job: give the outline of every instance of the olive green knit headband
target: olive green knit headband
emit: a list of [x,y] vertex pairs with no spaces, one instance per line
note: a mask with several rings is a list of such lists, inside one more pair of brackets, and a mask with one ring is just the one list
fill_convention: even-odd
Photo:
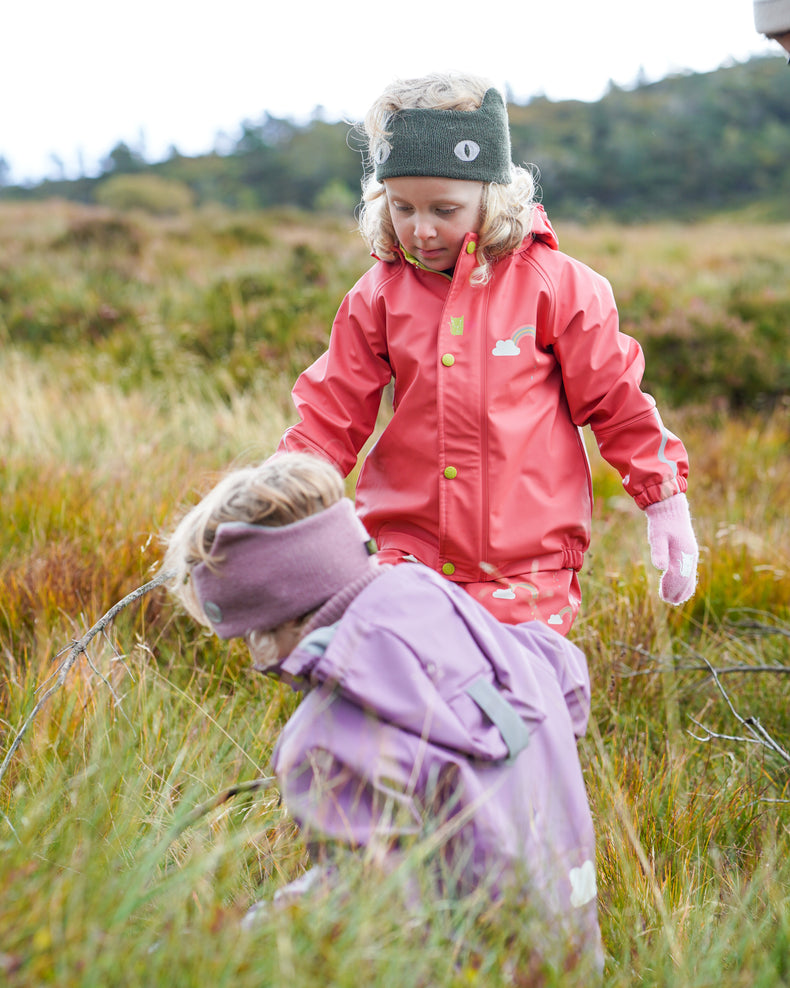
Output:
[[382,142],[374,151],[375,172],[377,180],[406,176],[431,176],[508,184],[511,180],[510,142],[506,109],[500,93],[491,87],[486,93],[479,108],[471,111],[428,109],[404,109],[393,115],[388,124],[389,133],[388,144]]

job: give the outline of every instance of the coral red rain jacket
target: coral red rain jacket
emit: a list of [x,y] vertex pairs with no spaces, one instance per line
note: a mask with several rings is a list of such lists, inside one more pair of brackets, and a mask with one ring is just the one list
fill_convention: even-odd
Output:
[[653,399],[639,389],[645,362],[638,343],[619,331],[616,305],[608,282],[585,265],[563,254],[542,207],[537,208],[533,232],[516,252],[496,262],[491,279],[485,285],[470,285],[469,277],[476,265],[474,234],[467,235],[452,278],[415,265],[399,254],[394,262],[377,262],[353,287],[338,310],[327,352],[299,377],[292,394],[301,420],[284,434],[279,450],[312,452],[330,458],[345,476],[354,468],[359,452],[374,429],[383,390],[394,376],[394,415],[362,465],[355,499],[361,519],[380,547],[408,553],[457,582],[472,582],[568,568],[580,570],[590,536],[592,498],[589,466],[579,428],[590,424],[603,456],[621,473],[625,488],[641,508],[686,490],[688,460],[682,443],[663,426]]

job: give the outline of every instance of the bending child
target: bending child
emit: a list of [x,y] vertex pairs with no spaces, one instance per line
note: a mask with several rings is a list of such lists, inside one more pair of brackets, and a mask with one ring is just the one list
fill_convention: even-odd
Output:
[[362,464],[356,490],[356,509],[387,563],[416,559],[464,588],[500,620],[516,624],[536,617],[566,635],[581,605],[578,573],[590,541],[592,498],[590,470],[579,427],[591,425],[603,457],[620,472],[626,490],[647,514],[652,561],[662,572],[661,598],[676,605],[694,594],[698,553],[686,499],[688,465],[685,447],[663,424],[652,398],[640,390],[644,363],[640,345],[619,331],[617,311],[609,284],[585,265],[561,253],[529,172],[512,164],[507,113],[500,93],[475,76],[434,76],[392,84],[372,107],[365,120],[369,172],[365,180],[360,229],[377,261],[347,294],[336,316],[327,352],[299,377],[292,393],[300,421],[286,432],[278,449],[316,453],[348,475],[375,426],[384,387],[394,378],[394,410],[391,420]]
[[285,454],[262,465],[232,471],[181,522],[170,540],[163,566],[174,571],[172,591],[194,617],[224,639],[245,638],[257,670],[281,677],[307,694],[282,731],[272,760],[285,803],[315,849],[335,841],[347,847],[373,849],[385,865],[399,862],[403,840],[432,838],[437,844],[437,880],[445,894],[464,894],[482,886],[496,896],[508,890],[536,910],[572,957],[600,960],[595,881],[595,840],[575,741],[586,729],[590,698],[586,661],[580,650],[539,622],[518,626],[501,624],[457,586],[423,565],[379,566],[338,473],[327,461],[303,454]]

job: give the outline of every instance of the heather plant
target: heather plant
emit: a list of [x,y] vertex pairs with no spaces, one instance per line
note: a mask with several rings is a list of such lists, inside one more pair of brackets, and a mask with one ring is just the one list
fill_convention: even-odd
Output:
[[[114,603],[152,578],[161,558],[160,534],[230,465],[270,454],[289,417],[290,363],[309,360],[345,271],[367,262],[352,236],[334,223],[317,232],[292,216],[204,214],[165,220],[57,206],[0,210],[0,373],[0,670],[0,983],[10,985],[297,985],[538,985],[533,954],[541,923],[510,902],[442,900],[418,911],[402,897],[404,872],[382,877],[369,860],[349,861],[339,888],[270,914],[255,928],[244,930],[240,921],[251,902],[268,898],[307,867],[309,854],[268,776],[271,748],[298,699],[286,686],[253,674],[243,646],[220,642],[178,612],[158,588],[118,612],[58,680],[72,648]],[[698,594],[677,610],[658,602],[648,553],[633,554],[645,518],[623,494],[620,479],[590,445],[595,495],[594,546],[581,576],[586,601],[572,634],[589,658],[594,710],[580,753],[597,832],[597,866],[607,986],[776,986],[790,981],[790,720],[790,521],[790,423],[780,399],[771,408],[731,410],[727,401],[666,408],[666,424],[684,436],[692,462],[694,522],[702,550]],[[694,294],[711,307],[738,298],[744,321],[757,318],[744,297],[766,299],[768,254],[787,257],[779,231],[742,229],[737,244],[706,228],[568,231],[568,249],[607,272],[647,333],[677,317]],[[135,321],[101,333],[32,340],[9,330],[8,313],[44,305],[36,287],[82,297],[84,267],[101,262],[128,273],[126,300]],[[296,340],[282,328],[259,350],[269,299],[285,285],[295,295],[306,278]],[[403,868],[419,881],[423,849],[417,845]],[[18,733],[48,689],[52,690],[5,763]],[[573,985],[570,975],[546,969],[544,984]]]
[[79,344],[92,343],[92,372],[128,390],[173,377],[173,367],[193,367],[226,394],[252,384],[262,368],[292,374],[322,352],[334,312],[348,286],[369,263],[361,243],[350,237],[348,222],[329,218],[307,221],[292,214],[244,220],[211,208],[190,216],[165,217],[57,203],[51,209],[4,203],[0,212],[0,337],[34,354],[46,347],[55,359],[70,361]]
[[192,190],[184,183],[152,174],[119,174],[106,179],[98,185],[95,191],[95,199],[100,204],[114,209],[125,210],[139,210],[157,215],[165,215],[177,213],[187,210],[193,205],[194,197]]
[[785,329],[790,300],[790,238],[786,224],[745,224],[735,216],[729,221],[717,220],[696,228],[692,238],[686,229],[669,224],[644,227],[590,228],[569,227],[560,244],[611,278],[624,330],[641,341],[646,355],[645,386],[666,405],[712,404],[734,409],[783,407],[790,391],[790,339]]

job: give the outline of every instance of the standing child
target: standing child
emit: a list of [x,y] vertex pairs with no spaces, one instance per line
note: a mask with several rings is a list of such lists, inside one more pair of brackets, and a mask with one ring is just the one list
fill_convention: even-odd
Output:
[[283,730],[274,753],[274,766],[284,801],[315,850],[330,842],[366,849],[385,867],[400,862],[404,840],[425,838],[437,848],[435,863],[442,894],[462,894],[483,888],[496,895],[508,890],[541,919],[539,952],[598,964],[600,956],[595,879],[595,840],[575,740],[585,732],[591,698],[585,660],[578,648],[537,621],[516,627],[500,623],[459,588],[422,565],[379,566],[371,556],[371,544],[343,490],[342,477],[325,459],[289,453],[258,466],[233,471],[183,518],[170,541],[164,565],[175,573],[171,587],[192,615],[223,638],[245,638],[257,670],[282,677],[308,693]]
[[356,509],[387,563],[415,559],[460,585],[503,622],[518,623],[537,617],[566,635],[582,602],[577,575],[590,541],[592,502],[590,470],[579,427],[591,425],[603,456],[619,470],[626,490],[646,512],[653,563],[663,571],[661,598],[678,604],[692,596],[696,581],[697,548],[685,495],[688,463],[683,443],[663,426],[653,399],[639,389],[644,365],[640,345],[620,331],[610,285],[588,267],[560,252],[529,172],[511,164],[507,113],[500,94],[475,76],[436,76],[392,84],[373,106],[364,122],[371,172],[365,182],[360,228],[377,261],[344,298],[333,326],[328,351],[298,378],[292,394],[301,420],[284,434],[279,450],[312,452],[329,459],[347,476],[375,425],[383,390],[394,378],[394,414],[362,465],[356,489]]

